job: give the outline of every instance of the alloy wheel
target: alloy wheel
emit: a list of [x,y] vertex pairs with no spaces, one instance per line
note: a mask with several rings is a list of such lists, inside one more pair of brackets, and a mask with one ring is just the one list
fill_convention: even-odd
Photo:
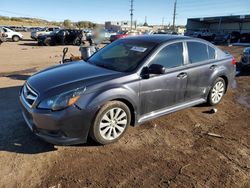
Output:
[[212,102],[216,104],[219,103],[222,98],[224,94],[225,88],[224,83],[222,81],[218,81],[214,86],[212,90],[211,98]]
[[113,140],[117,138],[125,131],[127,124],[128,118],[126,112],[121,108],[116,107],[118,108],[113,108],[109,110],[105,113],[101,119],[99,127],[99,131],[101,136],[106,140]]

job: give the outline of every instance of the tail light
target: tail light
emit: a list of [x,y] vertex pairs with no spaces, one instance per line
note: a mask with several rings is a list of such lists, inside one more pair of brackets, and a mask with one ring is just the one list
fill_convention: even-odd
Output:
[[236,60],[233,56],[232,60],[232,64],[235,65],[237,64]]

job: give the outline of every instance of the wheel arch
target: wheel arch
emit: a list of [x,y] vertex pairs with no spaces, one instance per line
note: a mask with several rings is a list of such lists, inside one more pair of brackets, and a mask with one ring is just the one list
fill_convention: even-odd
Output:
[[130,124],[133,126],[135,126],[136,122],[135,119],[136,119],[135,115],[136,117],[135,113],[135,109],[133,105],[129,100],[122,98],[116,98],[110,101],[118,101],[122,102],[127,105],[130,111],[131,116],[131,120]]
[[15,34],[14,35],[13,34],[11,38],[13,41],[14,37],[18,37],[19,41],[21,38],[19,35]]
[[103,92],[97,94],[91,95],[91,94],[87,97],[89,101],[86,103],[85,104],[86,100],[83,99],[82,102],[84,103],[80,104],[79,102],[79,106],[80,108],[95,109],[96,113],[101,109],[101,107],[111,101],[118,101],[122,102],[127,105],[131,113],[131,125],[135,125],[137,121],[137,105],[139,102],[139,98],[137,94],[136,96],[136,93],[131,91],[124,88],[112,88],[114,89],[107,90]]
[[220,78],[218,77],[222,78],[225,82],[226,85],[225,88],[226,86],[225,91],[226,94],[228,87],[228,79],[226,75],[221,75],[217,77]]

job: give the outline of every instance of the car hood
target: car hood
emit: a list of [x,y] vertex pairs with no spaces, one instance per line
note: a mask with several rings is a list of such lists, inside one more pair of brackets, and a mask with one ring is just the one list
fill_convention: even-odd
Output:
[[91,85],[109,80],[120,76],[125,73],[123,73],[110,70],[95,66],[83,61],[76,61],[78,62],[73,62],[49,68],[37,73],[30,77],[27,81],[31,88],[32,88],[40,95],[46,93],[53,95],[66,91],[67,91],[81,87],[87,87]]

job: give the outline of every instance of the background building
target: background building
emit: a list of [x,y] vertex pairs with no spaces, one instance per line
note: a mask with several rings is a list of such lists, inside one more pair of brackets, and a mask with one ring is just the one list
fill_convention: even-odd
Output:
[[194,33],[192,32],[198,31],[202,31],[207,30],[214,33],[220,32],[221,33],[230,33],[233,31],[237,31],[241,33],[250,33],[250,15],[237,15],[233,16],[222,16],[214,17],[194,18],[189,18],[187,21],[186,30],[187,34]]
[[[109,21],[105,22],[105,29],[116,32],[118,31],[125,30],[130,30],[131,24],[131,22],[129,21]],[[133,24],[133,29],[136,29],[136,21],[134,21]]]

